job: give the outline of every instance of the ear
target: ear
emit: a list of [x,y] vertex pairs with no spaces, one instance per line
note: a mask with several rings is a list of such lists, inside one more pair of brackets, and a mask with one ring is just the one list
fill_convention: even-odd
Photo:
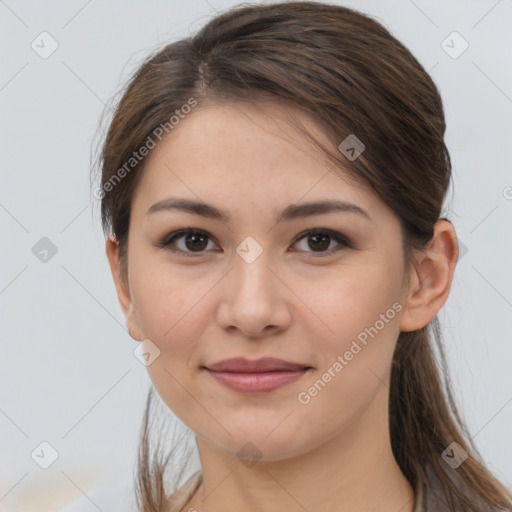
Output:
[[114,236],[110,236],[106,243],[106,252],[110,265],[111,271],[114,281],[120,305],[125,316],[126,322],[130,336],[136,341],[140,341],[141,337],[134,309],[133,299],[130,294],[129,288],[128,277],[123,275],[121,271],[119,256],[119,245]]
[[425,326],[431,321],[447,300],[450,291],[454,270],[458,259],[459,249],[455,230],[451,222],[445,219],[439,219],[434,226],[434,233],[432,238],[425,250],[421,252],[417,260],[416,268],[412,272],[408,293],[400,323],[400,331],[405,332],[417,330]]

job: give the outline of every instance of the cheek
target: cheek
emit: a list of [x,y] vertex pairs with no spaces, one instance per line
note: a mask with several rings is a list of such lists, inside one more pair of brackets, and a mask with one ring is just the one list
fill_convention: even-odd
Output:
[[143,337],[149,339],[159,348],[159,356],[146,368],[153,385],[164,402],[180,419],[190,426],[189,419],[198,420],[202,411],[191,406],[190,383],[194,352],[203,327],[201,323],[209,316],[200,310],[206,301],[198,301],[202,296],[196,287],[184,284],[180,285],[176,280],[149,278],[140,284],[139,288],[134,284],[134,298],[136,302],[137,317]]
[[137,319],[143,335],[159,344],[164,348],[169,344],[178,349],[180,344],[187,346],[195,339],[201,321],[208,317],[204,313],[204,308],[207,304],[208,291],[214,284],[212,276],[202,276],[189,270],[184,272],[163,263],[153,263],[147,266],[138,265],[134,262],[131,281]]
[[148,373],[159,394],[171,409],[181,417],[186,418],[186,410],[190,408],[190,396],[186,390],[190,388],[191,371],[196,371],[197,361],[192,361],[202,333],[212,319],[212,315],[207,308],[211,307],[208,301],[208,291],[215,285],[215,279],[211,276],[195,277],[191,279],[192,273],[170,273],[167,266],[152,265],[151,268],[137,267],[133,258],[133,272],[131,276],[131,285],[137,320],[143,339],[148,339],[158,347],[159,355],[147,368]]
[[307,384],[312,387],[303,389],[306,395],[303,402],[310,400],[312,407],[314,402],[322,408],[328,402],[339,404],[346,413],[351,415],[359,408],[364,408],[388,379],[394,350],[399,333],[399,319],[402,308],[398,284],[401,278],[397,267],[370,264],[338,273],[339,278],[331,281],[322,289],[318,287],[314,293],[310,289],[309,296],[311,307],[321,321],[316,320],[314,337],[315,345],[321,355],[321,365],[313,379]]
[[[384,310],[384,317],[387,322],[379,318],[376,322],[369,312],[356,318],[340,317],[336,326],[340,334],[330,341],[324,338],[317,348],[322,354],[322,360],[326,362],[314,373],[309,381],[305,381],[296,398],[302,419],[317,424],[315,418],[322,418],[322,428],[326,437],[334,435],[344,426],[352,424],[354,420],[363,416],[378,395],[387,394],[391,366],[394,349],[399,333],[396,311],[392,306]],[[377,414],[386,414],[388,406],[384,405]]]
[[[309,280],[297,279],[294,283],[294,292],[307,306],[303,311],[308,325],[315,329],[319,343],[323,345],[327,352],[347,350],[351,341],[359,335],[364,338],[365,329],[369,328],[378,322],[377,330],[389,331],[388,325],[398,323],[397,307],[393,308],[393,304],[401,300],[400,289],[398,285],[401,281],[398,265],[386,265],[384,258],[367,259],[355,265],[342,267],[338,270],[326,273],[325,278]],[[382,315],[384,315],[385,325],[380,321]]]

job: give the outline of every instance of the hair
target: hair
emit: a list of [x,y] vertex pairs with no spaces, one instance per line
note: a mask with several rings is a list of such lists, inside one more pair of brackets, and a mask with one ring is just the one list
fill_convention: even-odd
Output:
[[[133,160],[133,155],[163,130],[172,137],[171,115],[188,112],[185,105],[218,103],[277,101],[295,107],[317,121],[330,142],[326,144],[306,133],[336,169],[343,169],[354,179],[368,185],[398,216],[403,233],[403,250],[406,272],[415,265],[414,252],[424,250],[433,235],[451,179],[451,160],[444,140],[445,122],[441,96],[430,76],[415,58],[384,26],[366,14],[345,7],[312,1],[265,4],[241,4],[212,18],[194,35],[175,41],[154,52],[132,73],[117,104],[99,155],[102,227],[106,235],[113,235],[118,242],[121,277],[126,278],[127,248],[131,201],[147,159]],[[437,316],[427,326],[413,332],[400,332],[392,361],[389,397],[389,425],[393,453],[401,470],[416,492],[423,482],[438,480],[444,504],[451,510],[482,511],[481,504],[504,509],[512,505],[511,493],[486,467],[458,411],[451,386]],[[150,388],[141,431],[136,488],[138,506],[145,512],[163,511],[167,498],[164,475],[171,453],[165,459],[150,451],[149,428],[153,392]],[[440,455],[454,440],[471,455],[456,470],[458,483]],[[337,147],[351,133],[364,143],[365,149],[356,160],[348,159]]]

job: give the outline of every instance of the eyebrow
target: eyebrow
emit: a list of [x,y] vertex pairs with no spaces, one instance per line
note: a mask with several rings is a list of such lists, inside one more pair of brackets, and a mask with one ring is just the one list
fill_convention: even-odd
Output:
[[[291,204],[278,213],[276,218],[276,222],[289,221],[316,215],[338,212],[354,213],[371,221],[369,214],[362,208],[352,203],[339,200],[325,200],[321,201],[299,204]],[[146,215],[162,211],[177,210],[228,223],[230,219],[229,215],[210,204],[187,199],[169,198],[161,201],[154,204],[147,210]]]

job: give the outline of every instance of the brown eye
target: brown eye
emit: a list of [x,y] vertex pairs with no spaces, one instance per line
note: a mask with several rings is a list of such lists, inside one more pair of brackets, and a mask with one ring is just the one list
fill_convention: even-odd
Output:
[[210,241],[209,236],[207,233],[200,230],[187,229],[185,230],[177,231],[168,236],[161,242],[157,244],[160,247],[166,248],[171,251],[186,256],[191,256],[200,255],[207,251],[203,250],[208,246],[208,242]]
[[201,250],[205,248],[207,244],[207,238],[205,235],[192,233],[185,235],[185,244],[188,249],[193,250]]
[[330,239],[329,235],[323,234],[315,234],[308,237],[308,243],[309,247],[315,250],[319,249],[320,251],[325,250],[329,247],[330,243]]
[[[307,240],[307,248],[299,250],[306,252],[317,253],[315,256],[328,256],[340,250],[345,247],[352,247],[348,239],[339,233],[329,230],[317,228],[306,232],[300,236],[296,243],[297,244],[303,240]],[[330,245],[334,242],[334,247],[329,249]]]
[[[208,252],[207,247],[211,239],[209,234],[201,230],[193,229],[186,229],[169,234],[163,241],[156,244],[158,247],[165,248],[175,253],[185,256],[200,256]],[[299,236],[294,245],[304,240],[307,240],[307,247],[298,250],[312,254],[319,257],[328,256],[346,247],[351,247],[350,241],[345,237],[339,233],[330,230],[317,228],[306,232]]]

